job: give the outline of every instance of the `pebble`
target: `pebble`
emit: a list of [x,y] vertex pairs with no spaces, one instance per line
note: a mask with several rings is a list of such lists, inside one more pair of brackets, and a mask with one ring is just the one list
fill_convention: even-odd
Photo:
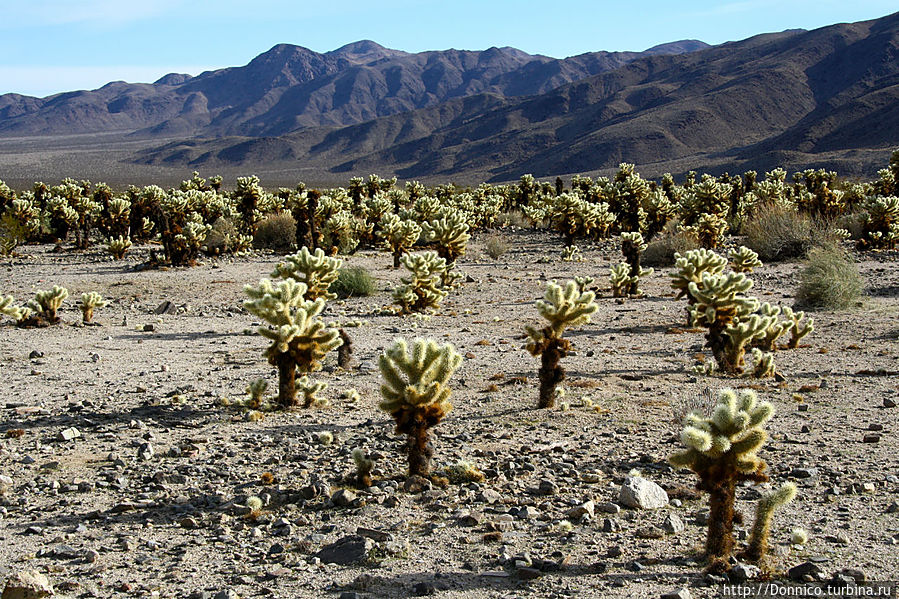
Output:
[[863,438],[863,442],[866,443],[879,443],[881,436],[877,434],[866,434]]
[[823,580],[824,572],[818,564],[808,561],[793,567],[788,570],[787,574],[790,580],[801,582],[811,582]]
[[353,491],[346,489],[340,489],[331,496],[331,500],[334,505],[341,507],[345,507],[351,505],[357,499],[357,495]]
[[889,398],[884,398],[883,401],[883,407],[886,408],[892,408],[896,407],[896,403],[893,399]]
[[682,532],[686,528],[680,517],[675,514],[668,514],[663,523],[662,527],[667,533],[676,534]]
[[625,506],[637,509],[657,509],[668,505],[668,495],[660,486],[653,482],[641,477],[626,477],[624,483],[620,489],[618,500],[619,503]]
[[9,577],[3,591],[2,595],[3,599],[38,599],[54,595],[54,590],[48,578],[36,570],[27,570],[16,573]]
[[148,442],[142,442],[139,447],[137,454],[138,458],[145,461],[150,461],[153,457],[155,453],[152,445]]
[[596,509],[601,512],[615,515],[621,512],[621,508],[617,503],[606,502],[598,505]]
[[689,589],[685,588],[682,588],[672,592],[666,593],[661,595],[660,599],[692,599],[692,595]]
[[813,478],[817,477],[819,472],[817,468],[795,468],[790,472],[790,476],[800,479]]
[[412,592],[414,596],[419,597],[428,596],[436,594],[437,590],[435,586],[431,583],[427,582],[419,582],[413,586]]
[[77,428],[71,427],[60,432],[57,438],[61,441],[71,441],[82,436],[81,432]]
[[332,563],[341,565],[345,565],[359,563],[366,561],[369,557],[370,552],[375,548],[375,543],[371,539],[358,535],[350,535],[342,538],[337,541],[322,548],[316,555],[323,563]]
[[744,581],[756,579],[761,575],[760,567],[750,564],[739,563],[731,569],[730,574],[733,580]]
[[595,514],[595,505],[592,500],[584,503],[569,510],[566,514],[567,519],[579,521],[586,517],[593,518]]

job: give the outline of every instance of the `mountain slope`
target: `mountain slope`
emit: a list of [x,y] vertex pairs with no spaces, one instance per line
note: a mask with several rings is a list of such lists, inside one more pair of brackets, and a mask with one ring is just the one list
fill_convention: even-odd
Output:
[[447,50],[412,54],[383,47],[365,39],[322,54],[295,45],[279,44],[246,65],[203,73],[193,78],[171,73],[152,84],[111,83],[97,90],[59,94],[42,99],[8,94],[0,97],[0,136],[50,135],[131,130],[144,137],[249,135],[253,136],[279,135],[307,127],[347,125],[439,104],[450,99],[484,93],[516,96],[545,92],[560,85],[615,68],[646,55],[689,52],[707,46],[699,41],[681,41],[653,48],[644,53],[626,52],[596,52],[560,60],[542,56],[533,56],[513,48],[493,48],[483,51]]
[[[850,172],[871,172],[872,164],[852,163],[853,151],[896,145],[899,116],[899,13],[873,21],[836,25],[815,30],[767,34],[686,54],[643,57],[607,72],[524,98],[482,95],[344,128],[311,130],[278,138],[295,159],[330,166],[333,173],[393,172],[406,179],[479,172],[495,180],[510,180],[529,172],[539,176],[595,171],[626,161],[673,170],[690,161],[690,168],[722,166],[766,169],[781,163],[799,168],[819,162],[824,155],[842,160]],[[197,145],[181,156],[194,166],[228,164],[230,141],[220,140]],[[255,158],[252,142],[240,141],[244,150],[238,164],[252,165]],[[145,164],[167,159],[165,149],[140,155]]]

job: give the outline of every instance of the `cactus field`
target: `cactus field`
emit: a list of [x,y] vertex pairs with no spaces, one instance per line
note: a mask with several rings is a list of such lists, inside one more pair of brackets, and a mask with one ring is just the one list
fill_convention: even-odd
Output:
[[[167,597],[500,598],[720,596],[721,584],[741,581],[890,580],[899,569],[899,270],[899,149],[874,181],[850,183],[827,171],[708,176],[646,180],[626,163],[610,178],[540,182],[527,175],[511,185],[464,188],[354,177],[344,189],[268,189],[254,176],[230,182],[195,174],[176,190],[152,186],[118,189],[75,179],[19,191],[0,184],[0,582],[26,570],[46,577],[59,597]],[[839,279],[807,281],[830,263],[806,266],[814,252],[828,252],[844,272],[859,273],[861,294],[836,309],[796,297],[822,298]],[[777,240],[759,239],[752,225],[776,212],[793,223]],[[263,246],[265,236],[286,238],[287,252]],[[369,274],[372,289],[357,289],[350,275]],[[659,260],[660,246],[684,242]]]

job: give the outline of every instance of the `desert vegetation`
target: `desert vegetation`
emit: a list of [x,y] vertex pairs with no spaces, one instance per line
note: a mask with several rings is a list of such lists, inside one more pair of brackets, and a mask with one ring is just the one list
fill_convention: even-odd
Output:
[[[569,568],[584,568],[583,576],[603,576],[588,564],[550,556],[584,530],[617,533],[620,546],[652,539],[653,551],[674,554],[673,563],[700,582],[800,576],[790,569],[808,562],[803,543],[781,543],[784,528],[774,516],[813,499],[789,481],[772,489],[768,479],[804,478],[778,463],[782,450],[764,459],[775,401],[799,402],[826,388],[818,379],[806,382],[805,362],[824,369],[836,344],[830,310],[848,314],[865,300],[857,261],[890,261],[899,227],[898,150],[875,181],[849,183],[826,169],[797,172],[789,184],[783,170],[738,176],[689,174],[680,185],[669,175],[649,182],[626,163],[611,178],[578,176],[551,184],[524,175],[516,184],[465,187],[354,177],[346,188],[266,190],[257,177],[241,177],[230,191],[219,178],[190,177],[176,189],[134,186],[121,190],[74,179],[16,192],[0,184],[0,247],[19,281],[0,295],[1,330],[44,349],[43,340],[72,327],[93,344],[120,325],[135,334],[123,296],[111,283],[100,289],[61,280],[20,304],[31,264],[44,254],[62,263],[87,257],[128,281],[144,276],[155,285],[217,269],[230,274],[206,280],[229,290],[228,317],[236,323],[221,342],[241,358],[236,373],[208,411],[247,434],[276,424],[311,439],[302,449],[316,458],[270,456],[267,466],[303,463],[278,477],[267,470],[257,478],[263,488],[231,498],[225,511],[241,525],[228,524],[228,535],[252,529],[257,540],[274,534],[275,513],[326,531],[317,541],[294,539],[269,552],[295,567],[326,562],[328,546],[316,547],[343,517],[334,510],[353,513],[365,564],[406,557],[364,518],[366,506],[398,506],[403,494],[420,497],[408,520],[421,519],[421,535],[440,534],[447,521],[483,523],[483,503],[497,517],[466,545],[511,546],[518,520],[534,523],[547,557],[498,555],[492,563],[518,585]],[[707,494],[705,549],[695,553],[693,540],[662,549],[667,534],[651,527],[618,532],[619,522],[598,514],[599,480],[619,488],[623,465],[605,467],[598,446],[635,444],[656,458],[629,457],[625,487],[663,478],[678,504],[662,503],[670,511]],[[670,453],[677,436],[662,431],[656,401],[641,388],[648,380],[670,394],[672,386],[719,388],[718,400],[679,415],[681,451]],[[16,478],[1,491],[4,521],[28,519],[16,493],[31,493],[26,471],[15,465]],[[562,420],[565,435],[583,435],[592,457],[576,459],[540,437]],[[174,339],[187,362],[202,363],[214,357],[214,332]],[[746,532],[737,506],[748,483],[758,486],[755,523]],[[481,411],[507,424],[485,438],[475,421]],[[638,412],[626,435],[607,426],[609,416]],[[224,363],[203,374],[192,365],[194,392],[224,371]],[[80,320],[72,321],[63,305],[71,290],[80,293]],[[598,404],[590,391],[614,385],[639,396],[641,404],[621,390]],[[604,502],[608,515],[621,508],[649,509],[625,497]],[[22,449],[12,420],[1,458]],[[863,367],[857,376],[892,377],[890,369]],[[190,306],[157,307],[158,323]],[[643,370],[640,355],[650,356],[669,371]],[[510,451],[541,458],[509,457],[508,468],[490,461]],[[496,489],[515,479],[526,480],[504,499]],[[169,408],[189,401],[178,391],[163,397]],[[613,328],[630,310],[638,315],[630,329]],[[614,354],[627,353],[629,373],[615,369]],[[521,258],[519,243],[530,248],[536,238],[542,250]],[[347,376],[368,386],[366,394],[347,388]],[[147,472],[147,490],[170,480]],[[495,408],[493,397],[503,397],[514,417]],[[400,444],[381,429],[390,418]],[[634,556],[632,571],[654,565]],[[146,322],[135,333],[153,335],[154,323]],[[465,347],[440,339],[467,335]],[[268,401],[269,378],[277,381],[277,395]],[[502,276],[509,280],[502,292],[491,286]],[[140,450],[140,462],[152,462],[153,451]],[[30,288],[47,284],[43,276],[27,282]],[[564,510],[552,502],[560,493],[566,496]],[[93,405],[81,404],[75,412],[89,414]],[[457,434],[460,446],[443,453]],[[282,434],[285,449],[298,441]],[[556,269],[563,283],[544,276]],[[645,439],[615,439],[646,432]],[[683,484],[698,477],[695,492]],[[528,271],[544,264],[540,278]],[[206,305],[203,290],[193,301]]]

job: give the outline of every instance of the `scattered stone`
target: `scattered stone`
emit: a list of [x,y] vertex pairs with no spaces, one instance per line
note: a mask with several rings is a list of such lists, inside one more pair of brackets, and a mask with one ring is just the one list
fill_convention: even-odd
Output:
[[377,542],[384,543],[390,542],[394,540],[393,535],[387,532],[363,527],[357,527],[356,534],[369,538]]
[[403,489],[406,493],[415,494],[430,490],[432,487],[431,481],[423,477],[415,475],[417,476],[411,476],[404,481],[403,485]]
[[621,527],[617,520],[609,518],[604,518],[602,526],[602,531],[607,533],[620,531]]
[[538,578],[542,576],[542,572],[538,569],[533,567],[521,567],[516,569],[516,574],[519,579],[524,580],[533,580]]
[[877,434],[866,434],[863,438],[863,442],[866,443],[879,443],[881,436]]
[[653,482],[641,477],[626,477],[625,481],[620,490],[618,501],[622,505],[636,509],[657,509],[668,505],[668,495],[660,486]]
[[753,580],[759,577],[761,573],[760,567],[750,564],[739,563],[732,568],[730,574],[732,579],[738,581],[744,581]]
[[584,503],[569,510],[566,515],[568,519],[572,520],[579,521],[586,516],[592,519],[595,514],[595,505],[592,500]]
[[155,328],[153,324],[144,324],[142,328],[143,333],[144,332],[153,332]]
[[61,441],[67,442],[81,437],[82,435],[80,431],[77,428],[71,427],[60,432],[57,438]]
[[867,576],[862,570],[853,568],[844,568],[833,574],[832,582],[837,582],[845,584],[864,584],[867,580]]
[[11,489],[13,485],[13,481],[11,477],[4,475],[0,475],[0,496],[4,495]]
[[237,592],[232,589],[227,589],[217,592],[213,597],[213,599],[241,599]]
[[819,565],[810,561],[808,561],[793,567],[788,570],[787,574],[790,580],[801,582],[813,582],[823,580],[824,572]]
[[896,403],[893,399],[889,398],[884,398],[883,401],[883,407],[886,408],[892,408],[896,407]]
[[332,563],[340,565],[345,565],[359,563],[366,561],[375,544],[371,539],[358,535],[351,535],[343,537],[334,543],[325,546],[318,552],[317,557],[324,563]]
[[185,517],[179,521],[179,525],[183,528],[188,529],[195,529],[199,528],[199,524],[197,520],[191,517]]
[[21,571],[10,576],[2,593],[2,599],[38,599],[54,595],[54,590],[48,578],[36,570],[28,570],[26,571]]
[[597,510],[601,512],[607,513],[615,515],[621,512],[621,508],[617,503],[605,502],[607,503],[602,503],[597,506]]
[[498,503],[502,501],[502,495],[495,490],[490,488],[485,488],[477,497],[477,501],[484,503],[493,504]]
[[539,482],[538,489],[538,494],[546,496],[557,495],[559,492],[559,487],[552,480],[544,479]]
[[29,359],[39,359],[44,357],[44,353],[40,351],[36,350],[32,350],[29,354]]
[[357,495],[353,491],[346,489],[340,489],[331,496],[331,500],[336,506],[343,507],[349,506],[357,499]]
[[414,585],[412,591],[414,596],[419,597],[428,596],[436,594],[437,589],[434,585],[428,582],[421,582]]
[[689,589],[685,588],[681,588],[676,591],[665,593],[661,595],[660,599],[692,599],[692,595]]
[[813,478],[817,477],[819,473],[817,468],[794,468],[789,475],[795,478],[802,479]]
[[683,531],[686,527],[680,517],[675,514],[668,514],[663,523],[662,528],[667,532],[673,534],[677,534]]
[[649,539],[659,539],[665,537],[665,531],[655,526],[650,525],[641,528],[637,530],[636,535],[638,538]]
[[144,442],[139,446],[137,454],[138,458],[144,461],[150,461],[153,457],[155,453],[152,445],[148,442]]

